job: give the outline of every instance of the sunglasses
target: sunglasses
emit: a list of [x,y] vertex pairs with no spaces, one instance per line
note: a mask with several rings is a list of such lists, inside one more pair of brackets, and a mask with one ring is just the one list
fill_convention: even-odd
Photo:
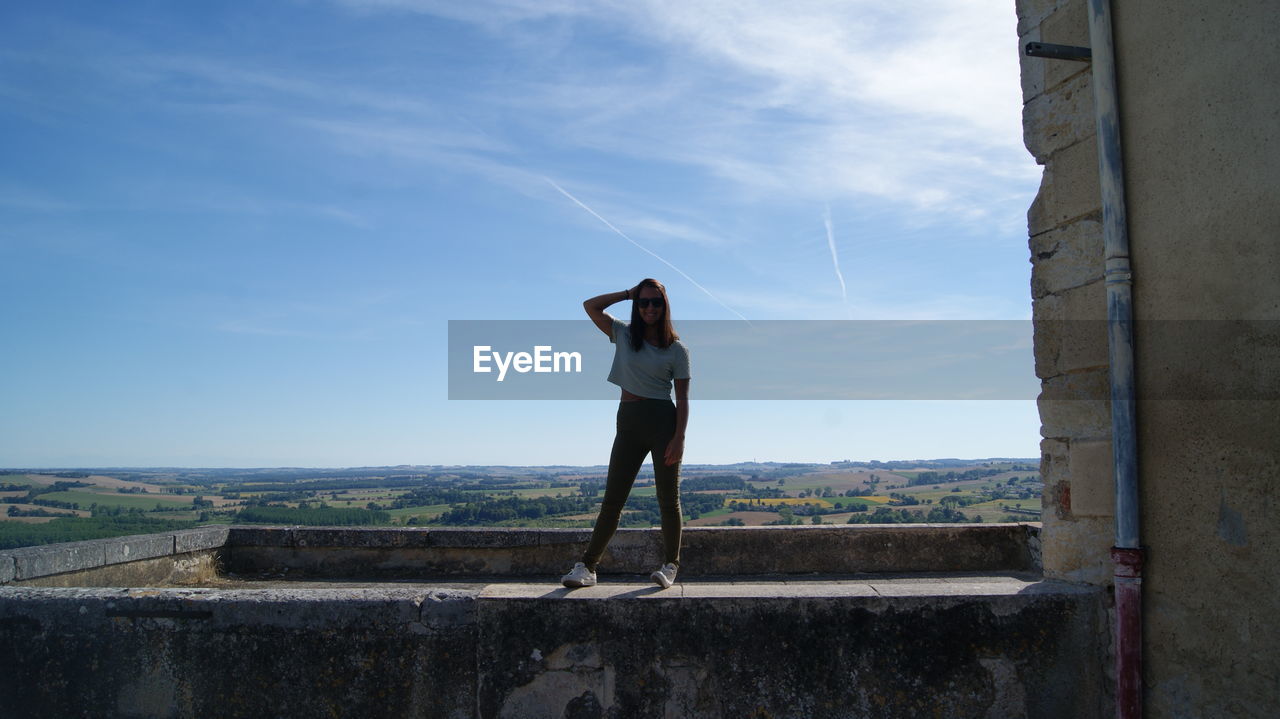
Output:
[[659,297],[657,298],[637,298],[634,303],[641,309],[648,308],[651,304],[655,309],[662,309],[665,305],[664,300]]

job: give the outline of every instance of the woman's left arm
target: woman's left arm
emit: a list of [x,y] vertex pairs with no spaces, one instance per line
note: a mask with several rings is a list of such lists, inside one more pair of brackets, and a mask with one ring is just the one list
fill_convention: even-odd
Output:
[[669,443],[665,453],[664,460],[667,465],[673,465],[682,461],[685,434],[688,418],[688,398],[689,378],[673,380],[676,402],[676,426],[675,433]]

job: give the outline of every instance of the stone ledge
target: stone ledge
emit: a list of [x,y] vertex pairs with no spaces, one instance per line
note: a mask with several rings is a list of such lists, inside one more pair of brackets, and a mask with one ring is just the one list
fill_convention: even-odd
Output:
[[106,562],[106,542],[99,540],[64,543],[10,550],[15,569],[14,580],[20,580],[93,568],[103,566]]
[[165,556],[174,554],[175,542],[174,536],[170,534],[153,534],[151,535],[137,535],[99,540],[104,543],[104,565],[121,563]]
[[555,577],[541,582],[489,582],[460,585],[447,582],[352,584],[316,582],[298,582],[260,588],[146,588],[0,587],[0,617],[72,614],[91,619],[107,617],[217,620],[210,625],[299,627],[319,623],[347,626],[410,624],[422,621],[440,623],[436,615],[452,617],[448,624],[461,625],[476,618],[459,612],[459,607],[479,601],[534,600],[582,601],[658,599],[696,601],[724,599],[810,599],[994,597],[1027,597],[1035,595],[1089,596],[1101,593],[1101,588],[1020,574],[988,575],[959,573],[924,576],[856,576],[832,575],[808,578],[743,579],[731,576],[678,582],[666,590],[639,576],[578,589],[564,588]]
[[1101,715],[1105,701],[1105,594],[1102,589],[1020,576],[958,574],[926,577],[821,577],[781,581],[683,581],[667,591],[634,578],[569,592],[551,580],[539,583],[493,583],[468,587],[405,583],[344,587],[299,583],[266,589],[110,589],[2,587],[0,595],[0,696],[9,710],[20,716],[77,716],[85,706],[111,706],[123,715],[256,717],[260,716],[383,715],[389,705],[405,717],[534,717],[572,715],[584,706],[602,709],[590,715],[734,717],[765,714],[781,717],[1029,716],[1074,719]]
[[219,548],[226,544],[229,536],[229,527],[222,525],[217,525],[179,531],[174,533],[174,553],[181,554],[196,551]]
[[764,580],[721,577],[707,580],[680,581],[665,590],[648,581],[604,582],[588,588],[568,589],[552,582],[530,583],[501,582],[486,585],[478,593],[479,600],[591,600],[662,599],[697,600],[740,598],[765,599],[800,598],[826,599],[868,597],[886,598],[901,597],[992,597],[1046,594],[1087,595],[1100,591],[1095,587],[1043,580],[1037,576],[956,574],[925,577],[906,576],[880,577],[869,576],[859,577],[832,576],[800,580],[788,579]]
[[[590,530],[464,529],[364,529],[273,527],[232,528],[224,558],[228,571],[235,575],[367,579],[454,575],[559,576],[577,560],[590,536]],[[918,524],[914,525],[852,525],[688,528],[683,535],[682,566],[685,576],[882,572],[998,571],[1036,571],[1038,567],[1029,540],[1039,529],[1027,524]],[[600,571],[607,574],[646,574],[659,564],[662,538],[658,529],[619,529],[603,558]]]
[[[226,542],[227,527],[206,527],[175,532],[126,536],[76,542],[41,545],[0,551],[0,583],[27,580],[48,576],[82,571],[210,549],[217,549]],[[12,567],[12,571],[6,571],[5,566]]]
[[[559,575],[575,562],[590,537],[590,530],[462,528],[414,529],[318,527],[214,526],[176,532],[39,546],[0,552],[0,582],[27,581],[62,575],[58,582],[73,587],[78,572],[85,575],[87,584],[119,580],[128,573],[103,574],[94,570],[214,552],[231,572],[244,575],[281,575],[359,579],[502,575],[506,576]],[[1039,528],[1026,524],[918,524],[910,525],[847,525],[687,528],[684,535],[684,576],[883,572],[1037,571],[1038,565],[1030,545]],[[659,529],[619,529],[601,565],[603,574],[646,574],[655,566],[662,549]]]

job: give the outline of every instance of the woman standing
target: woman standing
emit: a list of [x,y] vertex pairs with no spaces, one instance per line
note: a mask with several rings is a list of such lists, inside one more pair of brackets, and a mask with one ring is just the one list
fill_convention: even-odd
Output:
[[[682,520],[679,498],[679,471],[688,416],[689,352],[673,329],[665,287],[655,279],[644,279],[632,289],[597,296],[584,301],[584,308],[598,328],[617,346],[608,381],[621,386],[621,399],[617,414],[617,430],[609,462],[605,495],[587,550],[561,582],[570,588],[596,585],[596,566],[617,527],[623,506],[646,455],[652,455],[664,550],[664,564],[650,575],[654,582],[665,588],[672,586],[679,566]],[[604,312],[608,306],[627,299],[632,300],[631,323],[626,323]],[[671,402],[673,383],[676,400]]]

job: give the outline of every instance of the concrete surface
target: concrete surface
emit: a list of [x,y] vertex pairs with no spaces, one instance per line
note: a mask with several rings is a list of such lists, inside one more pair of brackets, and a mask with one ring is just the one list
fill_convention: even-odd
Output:
[[[22,578],[0,588],[0,702],[6,716],[249,717],[381,716],[414,717],[831,717],[1002,716],[1091,717],[1107,702],[1103,675],[1105,594],[1096,588],[1040,580],[1035,525],[908,525],[690,529],[688,561],[678,583],[665,591],[646,580],[660,549],[656,529],[620,532],[611,569],[596,587],[570,591],[557,582],[588,536],[578,530],[386,529],[235,527],[14,550],[0,555],[22,569]],[[246,562],[260,571],[235,575],[216,571]],[[150,586],[73,586],[141,580]],[[202,586],[172,587],[175,578]]]
[[1013,575],[829,578],[801,581],[686,581],[666,590],[629,578],[571,592],[551,581],[444,587],[405,583],[342,587],[290,586],[265,589],[0,589],[0,702],[11,716],[167,716],[628,717],[920,717],[1095,717],[1102,702],[1102,593],[1096,589]]

